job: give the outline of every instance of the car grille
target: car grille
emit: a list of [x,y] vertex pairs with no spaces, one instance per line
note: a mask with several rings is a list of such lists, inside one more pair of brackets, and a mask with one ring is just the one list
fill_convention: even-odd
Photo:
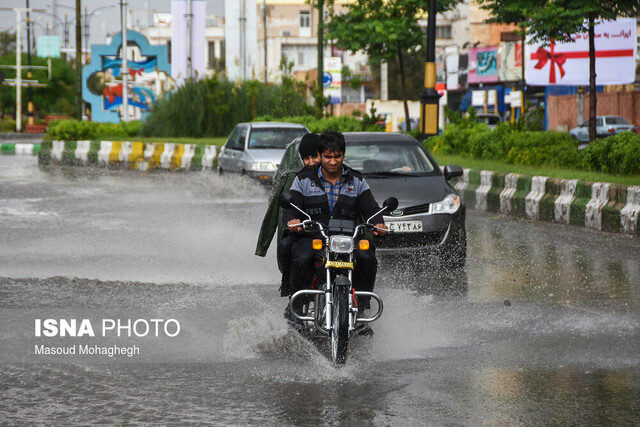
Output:
[[431,232],[426,233],[398,233],[390,234],[380,239],[376,239],[375,243],[376,247],[388,249],[399,248],[426,247],[436,245],[443,238],[443,233]]
[[429,211],[429,208],[430,204],[425,204],[423,205],[419,205],[405,208],[401,209],[403,212],[403,216],[421,213],[425,213]]

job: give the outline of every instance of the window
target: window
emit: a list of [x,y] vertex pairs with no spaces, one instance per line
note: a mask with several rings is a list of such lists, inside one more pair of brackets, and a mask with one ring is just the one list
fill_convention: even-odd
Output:
[[437,26],[436,29],[436,38],[439,39],[451,39],[452,37],[452,27],[451,25],[447,25],[445,26]]
[[282,45],[282,54],[286,57],[287,61],[292,61],[294,65],[293,71],[302,70],[307,70],[310,68],[315,66],[315,61],[313,61],[317,53],[314,45]]
[[309,10],[304,10],[299,12],[299,37],[311,37],[311,14]]
[[168,62],[170,65],[171,63],[172,58],[171,55],[172,46],[171,44],[171,40],[168,40],[167,43]]
[[216,62],[215,47],[215,42],[213,41],[209,41],[208,44],[208,68],[211,69],[215,69]]
[[311,20],[310,11],[300,11],[299,14],[299,27],[302,28],[310,28],[311,26]]

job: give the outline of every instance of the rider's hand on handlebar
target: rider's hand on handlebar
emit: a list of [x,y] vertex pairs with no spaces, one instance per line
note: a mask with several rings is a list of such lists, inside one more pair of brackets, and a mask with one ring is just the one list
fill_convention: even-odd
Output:
[[303,229],[301,225],[301,221],[298,219],[291,219],[287,224],[288,226],[290,231],[295,232],[301,232],[304,230]]
[[381,224],[376,224],[375,227],[376,227],[372,233],[375,236],[383,236],[387,234],[388,232],[388,228],[385,224],[379,223]]

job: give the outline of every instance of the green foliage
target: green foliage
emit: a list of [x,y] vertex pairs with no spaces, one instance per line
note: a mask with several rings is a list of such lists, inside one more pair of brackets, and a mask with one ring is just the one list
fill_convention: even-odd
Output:
[[384,131],[381,127],[375,124],[371,124],[357,118],[348,115],[320,118],[311,115],[286,117],[275,119],[269,115],[257,117],[255,121],[278,121],[302,124],[308,128],[311,132],[319,133],[328,130],[337,130],[343,132],[360,132],[364,131],[373,132]]
[[120,138],[124,139],[133,137],[137,135],[142,125],[141,121],[136,121],[116,123],[103,123],[73,120],[62,120],[51,123],[48,128],[45,137],[46,140],[64,140],[68,141],[110,139],[116,139]]
[[483,124],[475,123],[475,119],[470,115],[448,125],[442,134],[431,138],[425,142],[425,146],[436,155],[461,155],[466,157],[491,161],[502,161],[515,165],[581,169],[599,172],[622,175],[640,175],[640,136],[628,132],[592,142],[586,149],[580,151],[567,133],[551,131],[523,131],[510,124],[502,123],[492,130]]
[[237,123],[251,121],[254,117],[269,114],[275,117],[310,114],[312,109],[307,105],[302,86],[290,76],[284,76],[281,85],[270,86],[256,80],[234,83],[216,76],[212,78],[188,82],[166,98],[158,101],[145,121],[140,132],[145,136],[196,137],[227,136]]
[[582,152],[582,163],[583,168],[593,171],[600,171],[605,173],[629,175],[636,175],[640,174],[640,136],[634,134],[630,132],[626,132],[617,135],[597,140],[588,145]]
[[[75,114],[75,85],[76,77],[72,67],[62,58],[52,58],[52,77],[49,81],[47,69],[36,69],[32,71],[33,78],[41,83],[47,84],[47,88],[33,88],[33,98],[36,117],[43,117],[48,114],[60,114],[71,115]],[[0,107],[3,113],[15,116],[16,102],[16,87],[0,86]],[[0,65],[15,65],[16,61],[15,52],[0,57]],[[22,88],[22,111],[26,118],[28,95],[28,88]],[[47,59],[32,55],[32,65],[47,66]],[[15,70],[9,69],[1,69],[7,78],[15,78],[16,74]],[[23,53],[22,58],[23,67],[27,62],[27,55]],[[26,69],[23,73],[23,78],[27,77]]]
[[16,121],[12,119],[2,119],[0,122],[0,131],[3,132],[15,132],[16,130]]

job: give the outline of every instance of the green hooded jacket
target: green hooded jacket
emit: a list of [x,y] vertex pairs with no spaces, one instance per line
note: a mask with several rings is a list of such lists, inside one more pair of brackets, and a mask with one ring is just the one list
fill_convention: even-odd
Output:
[[299,142],[299,137],[293,143],[289,144],[284,154],[282,163],[279,168],[274,179],[273,189],[267,210],[264,217],[259,234],[255,254],[262,257],[266,256],[267,251],[277,230],[277,242],[279,245],[284,233],[284,226],[282,220],[283,211],[279,204],[279,198],[281,194],[288,192],[297,174],[304,168],[304,164],[299,156],[296,141]]

